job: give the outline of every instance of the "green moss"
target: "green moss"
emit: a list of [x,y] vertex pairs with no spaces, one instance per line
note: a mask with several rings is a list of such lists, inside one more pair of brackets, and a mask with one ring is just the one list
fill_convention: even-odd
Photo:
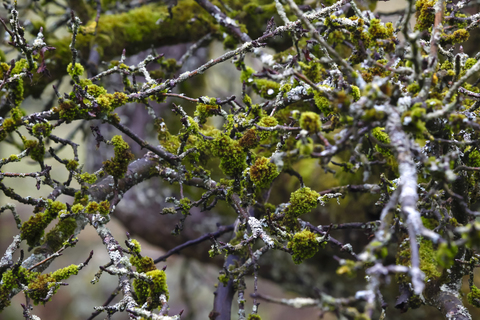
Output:
[[148,308],[149,310],[157,308],[160,304],[160,295],[165,294],[168,301],[169,295],[168,287],[166,281],[166,275],[164,271],[156,269],[148,272],[146,274],[154,282],[151,284],[140,279],[134,279],[133,285],[139,304],[143,305],[144,303],[148,302]]
[[133,247],[131,249],[133,253],[139,254],[141,251],[141,246],[139,242],[135,239],[131,239],[130,241],[130,245]]
[[475,285],[471,285],[473,286],[470,289],[470,293],[467,294],[467,298],[469,303],[474,306],[478,308],[480,308],[480,291]]
[[291,194],[290,199],[290,204],[285,211],[285,216],[283,222],[285,224],[292,228],[296,225],[296,218],[300,217],[300,216],[309,212],[317,206],[319,195],[316,191],[314,191],[307,187],[305,187],[297,190]]
[[262,318],[257,314],[249,314],[247,318],[247,320],[262,320]]
[[270,80],[262,79],[254,79],[253,86],[255,90],[261,97],[266,98],[272,98],[276,96],[279,92],[281,85],[278,83]]
[[[379,127],[375,127],[371,132],[373,137],[374,137],[380,142],[384,144],[390,144],[390,139],[387,133],[385,131],[384,133],[384,128]],[[392,154],[390,150],[388,148],[380,146],[377,144],[376,146],[375,144],[375,149],[380,153],[386,156],[391,156]]]
[[411,84],[407,86],[406,90],[410,93],[415,94],[419,92],[420,92],[420,87],[418,83],[416,82],[415,82],[411,83]]
[[61,211],[68,209],[64,203],[57,201],[47,200],[47,206],[45,211],[32,216],[27,221],[23,223],[20,230],[22,239],[27,241],[27,244],[32,247],[36,245],[44,235],[44,231],[51,221],[55,219]]
[[210,142],[211,147],[211,151],[214,156],[220,157],[220,168],[226,175],[231,176],[236,176],[240,175],[244,171],[247,166],[246,161],[247,156],[243,149],[238,142],[233,140],[225,134],[221,134],[214,140]]
[[322,126],[319,115],[313,112],[304,112],[301,114],[300,121],[300,127],[310,133],[315,133],[320,131]]
[[123,178],[128,169],[128,165],[135,157],[131,152],[128,143],[126,143],[120,135],[117,135],[112,138],[111,142],[114,146],[114,157],[111,159],[104,162],[103,163],[105,171],[107,174],[119,179]]
[[445,268],[449,268],[453,265],[455,256],[457,255],[458,251],[458,247],[453,243],[441,243],[438,247],[436,253],[436,259],[439,265]]
[[83,66],[79,63],[75,63],[74,67],[73,65],[72,67],[72,63],[70,63],[67,68],[67,72],[70,76],[74,77],[75,76],[79,76],[83,75],[84,71],[85,71]]
[[310,80],[315,83],[317,83],[323,80],[327,75],[326,71],[318,61],[312,61],[308,63],[300,62],[298,62],[305,76]]
[[77,227],[77,223],[74,217],[70,217],[62,219],[58,222],[52,230],[50,230],[46,236],[46,241],[49,247],[54,251],[58,251],[63,245],[74,233]]
[[50,136],[53,127],[52,126],[49,122],[41,122],[43,123],[39,123],[35,124],[32,128],[32,131],[33,135],[39,137],[41,136],[46,137]]
[[469,153],[467,163],[469,166],[476,167],[480,167],[480,152],[476,149]]
[[12,75],[20,74],[24,69],[28,70],[28,61],[25,59],[21,59],[17,61],[16,60],[14,68],[12,69],[11,74]]
[[225,274],[220,274],[218,278],[219,282],[221,282],[224,286],[224,287],[228,284],[229,278],[229,276]]
[[259,144],[259,140],[260,140],[256,130],[254,129],[248,129],[239,140],[239,144],[242,148],[247,149],[256,148]]
[[130,257],[130,263],[134,266],[136,267],[137,272],[146,272],[151,271],[156,269],[153,259],[149,257],[140,257],[135,255]]
[[312,257],[317,253],[319,248],[319,244],[314,233],[313,233],[308,230],[303,230],[303,231],[296,233],[293,238],[288,244],[287,247],[292,250],[293,254],[292,255],[292,259],[295,264],[299,264],[303,262],[303,261]]
[[67,279],[72,275],[77,275],[79,270],[77,265],[71,265],[71,266],[58,270],[52,273],[46,274],[41,274],[36,277],[33,281],[29,282],[28,287],[29,288],[28,295],[33,301],[35,305],[39,304],[41,302],[45,304],[46,303],[45,299],[47,296],[49,291],[53,288],[53,293],[54,295],[60,286],[61,285],[55,285],[55,282],[59,282],[63,280]]
[[[277,125],[278,125],[278,121],[273,117],[269,116],[264,116],[266,117],[262,117],[258,123],[259,126],[264,127],[273,127]],[[261,131],[259,130],[257,135],[258,135],[260,141],[266,140],[268,138],[274,135],[276,133],[273,131]]]
[[196,110],[194,116],[198,118],[200,124],[202,124],[206,123],[207,119],[212,116],[217,115],[219,115],[219,108],[220,108],[216,103],[212,104],[197,103]]
[[255,162],[250,168],[250,178],[257,188],[262,189],[269,187],[274,179],[278,176],[277,166],[268,159],[270,158],[260,157]]
[[379,19],[371,19],[370,22],[370,26],[368,30],[372,37],[372,39],[386,39],[393,36],[393,28],[392,23],[387,23],[385,27]]
[[29,155],[32,159],[32,160],[41,162],[44,159],[45,149],[43,142],[39,143],[38,141],[32,140],[26,140],[25,139],[24,144],[25,149],[29,149]]
[[77,214],[75,213],[79,213],[84,210],[84,206],[80,204],[74,204],[71,208],[72,213]]
[[37,277],[37,273],[31,272],[21,266],[7,270],[1,274],[0,297],[0,312],[11,304],[11,291],[15,289],[20,288],[20,285],[27,285]]
[[66,120],[67,122],[68,123],[76,119],[78,115],[78,107],[73,101],[66,99],[60,103],[58,107],[53,108],[53,112],[58,112],[60,118]]
[[314,144],[312,139],[310,138],[306,138],[308,139],[299,139],[296,144],[295,147],[299,150],[299,154],[306,157],[309,157],[314,150]]
[[457,30],[451,34],[443,34],[441,40],[440,38],[440,42],[443,46],[448,44],[453,45],[458,43],[462,43],[468,40],[469,36],[469,31],[468,31],[464,29],[461,29]]
[[353,85],[351,85],[351,90],[350,94],[353,98],[354,101],[358,101],[359,100],[361,96],[361,92],[359,88],[357,86]]
[[437,0],[419,0],[415,2],[416,10],[416,17],[417,21],[415,25],[415,29],[422,31],[427,30],[433,26],[435,18],[435,11],[433,7]]
[[76,170],[78,166],[79,165],[77,161],[73,160],[66,160],[67,162],[66,166],[67,170],[72,171]]
[[91,174],[87,172],[80,175],[80,179],[85,182],[91,184],[95,183],[97,180],[97,178],[95,174]]
[[332,105],[330,100],[326,97],[324,93],[318,91],[314,91],[314,100],[315,104],[318,108],[324,115],[325,116],[327,116],[331,114],[336,113],[336,108]]

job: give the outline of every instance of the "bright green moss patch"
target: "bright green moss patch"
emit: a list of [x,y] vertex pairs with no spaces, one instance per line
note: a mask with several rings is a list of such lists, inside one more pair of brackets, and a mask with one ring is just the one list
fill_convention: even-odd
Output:
[[95,183],[97,180],[97,178],[95,174],[91,174],[87,172],[84,173],[80,175],[80,179],[85,182],[91,184]]
[[303,112],[300,117],[300,127],[310,133],[315,133],[320,131],[322,126],[319,115],[313,112]]
[[474,306],[478,308],[480,308],[480,290],[474,285],[473,284],[470,290],[470,293],[467,294],[467,298],[469,303]]
[[84,71],[85,71],[83,66],[79,63],[75,63],[74,67],[73,65],[72,67],[72,63],[70,63],[67,68],[67,73],[73,77],[75,76],[79,76],[83,75]]
[[[274,117],[268,116],[264,116],[266,117],[262,117],[258,123],[259,126],[264,127],[272,127],[277,126],[278,122]],[[260,140],[261,141],[265,140],[270,137],[274,134],[274,131],[264,131],[258,130],[258,136]]]
[[120,135],[115,135],[111,141],[114,146],[114,157],[111,159],[103,162],[104,168],[106,173],[118,179],[122,179],[127,171],[128,165],[135,157],[131,152],[128,143],[126,143]]
[[[384,144],[390,144],[390,139],[387,133],[385,131],[384,133],[384,128],[379,127],[375,127],[377,128],[372,129],[371,134],[372,132],[372,136],[380,142]],[[386,156],[388,156],[392,155],[391,151],[388,148],[380,146],[377,143],[374,148],[380,153]]]
[[75,265],[71,265],[71,266],[58,270],[52,273],[46,274],[41,274],[37,276],[35,280],[31,281],[28,285],[28,295],[33,301],[35,305],[38,305],[40,302],[45,304],[47,301],[43,300],[47,297],[49,291],[53,288],[54,295],[61,285],[56,285],[55,282],[59,282],[68,278],[72,275],[78,275],[78,267]]
[[240,175],[247,166],[246,161],[246,154],[243,149],[239,144],[238,141],[233,140],[225,134],[220,134],[216,139],[212,141],[211,146],[211,151],[213,155],[220,157],[220,167],[224,174],[230,176],[236,176]]
[[249,314],[247,318],[247,320],[262,320],[262,318],[257,314]]
[[35,136],[40,137],[38,136],[49,137],[52,131],[52,125],[48,122],[41,122],[43,123],[38,123],[33,126],[32,128],[32,132]]
[[314,100],[315,104],[318,108],[324,115],[325,116],[327,116],[331,114],[336,113],[336,108],[332,105],[330,100],[326,97],[324,93],[318,91],[314,91]]
[[38,162],[43,161],[45,152],[45,148],[43,142],[41,143],[35,140],[26,140],[25,139],[24,144],[25,149],[29,149],[29,156],[33,159],[31,160],[40,161]]
[[283,223],[288,226],[292,229],[294,229],[297,223],[296,218],[300,217],[300,216],[309,212],[316,207],[318,203],[318,199],[320,195],[315,191],[307,187],[305,187],[297,190],[291,194],[290,199],[290,203],[285,212],[285,216],[283,220]]
[[416,30],[422,31],[430,29],[434,23],[435,17],[435,11],[433,7],[436,1],[437,0],[419,0],[415,2],[416,10],[416,17],[417,21],[415,27]]
[[303,262],[303,261],[312,257],[317,253],[319,248],[319,244],[316,238],[315,234],[308,230],[304,230],[296,233],[291,241],[288,243],[287,247],[292,250],[293,254],[292,255],[292,259],[295,264],[299,264]]
[[278,176],[277,166],[274,163],[270,162],[270,159],[263,157],[261,157],[256,160],[255,164],[250,167],[250,178],[255,185],[260,189],[263,189],[269,187],[274,179]]
[[61,211],[65,211],[67,208],[65,204],[61,202],[57,201],[48,200],[47,205],[45,211],[32,216],[27,221],[22,224],[21,231],[21,235],[22,239],[26,240],[28,245],[32,247],[39,243],[40,239],[43,237],[45,228],[49,225],[50,222],[56,218]]

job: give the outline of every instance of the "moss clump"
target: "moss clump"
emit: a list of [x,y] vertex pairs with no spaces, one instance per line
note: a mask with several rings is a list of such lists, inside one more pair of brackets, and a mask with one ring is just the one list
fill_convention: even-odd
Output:
[[94,201],[90,202],[85,208],[86,213],[92,214],[96,214],[107,215],[110,211],[110,204],[108,200],[105,200],[104,202],[98,203]]
[[74,77],[75,76],[79,76],[83,75],[84,71],[85,71],[83,66],[79,63],[75,63],[74,67],[73,65],[72,67],[72,63],[70,63],[67,68],[67,72],[70,76]]
[[292,250],[293,254],[292,255],[292,259],[295,264],[299,264],[303,262],[303,261],[312,257],[317,253],[319,248],[319,244],[316,238],[315,234],[308,230],[304,230],[296,233],[291,241],[289,241],[287,247]]
[[446,45],[448,44],[453,45],[455,44],[464,42],[468,40],[469,36],[469,31],[468,31],[464,29],[461,29],[457,30],[451,34],[444,34],[440,40],[441,45]]
[[255,163],[251,166],[250,171],[250,178],[257,188],[262,189],[269,187],[274,179],[278,176],[277,166],[273,163],[267,158],[262,157],[257,159]]
[[239,140],[239,145],[245,149],[249,149],[257,147],[259,144],[259,138],[257,135],[257,131],[254,129],[248,129]]
[[261,97],[266,98],[270,98],[274,97],[279,93],[281,85],[278,83],[270,80],[262,79],[255,79],[253,83],[253,87],[255,90]]
[[[371,132],[373,137],[380,142],[384,144],[390,144],[390,139],[387,133],[383,131],[385,129],[381,127],[377,127],[371,130]],[[388,148],[380,146],[376,143],[375,148],[377,151],[385,156],[391,156],[392,154],[390,150]]]
[[285,212],[285,216],[283,220],[283,224],[290,227],[291,229],[295,229],[297,225],[296,219],[302,215],[308,213],[317,206],[319,196],[320,196],[317,192],[312,190],[308,187],[304,187],[299,189],[292,193],[290,199],[290,203]]
[[262,318],[257,314],[249,314],[249,317],[248,315],[247,320],[262,320]]
[[32,159],[32,160],[41,162],[44,159],[45,149],[43,142],[39,142],[34,140],[26,140],[25,139],[24,144],[25,149],[29,149],[29,154]]
[[[278,121],[273,117],[269,116],[264,116],[266,117],[262,117],[258,123],[259,126],[264,127],[273,127],[277,125],[278,125]],[[272,131],[261,131],[257,133],[260,140],[261,141],[265,140],[273,135],[275,133]]]
[[314,100],[315,104],[318,108],[324,115],[325,116],[327,116],[331,114],[336,113],[336,108],[332,105],[330,100],[326,97],[324,93],[315,90],[314,95]]
[[211,151],[214,156],[220,157],[220,167],[224,174],[230,176],[238,176],[244,171],[247,166],[246,161],[247,156],[243,149],[237,141],[233,140],[225,134],[220,134],[216,139],[212,141],[211,146],[212,146]]
[[34,136],[39,137],[41,136],[46,137],[50,136],[53,127],[52,126],[49,122],[42,122],[44,123],[39,123],[35,124],[32,128],[32,132]]
[[76,170],[78,166],[79,165],[77,161],[73,160],[65,160],[67,161],[66,166],[67,170],[72,171]]
[[415,30],[419,30],[422,31],[427,30],[433,26],[435,18],[435,11],[433,7],[436,1],[437,0],[419,0],[415,2],[416,10],[416,17],[417,21],[415,26]]
[[67,208],[65,204],[61,202],[57,201],[48,200],[47,205],[45,211],[32,216],[27,221],[23,223],[20,230],[22,239],[26,240],[29,246],[35,246],[40,240],[43,237],[45,229],[51,221],[55,219],[61,211],[65,211]]
[[113,110],[124,105],[128,102],[128,95],[122,92],[115,92],[110,102],[111,108]]
[[354,101],[358,101],[359,100],[361,96],[361,92],[359,88],[356,86],[355,85],[351,85],[351,90],[350,95],[352,96]]
[[141,246],[139,242],[135,239],[131,239],[130,242],[132,252],[138,254],[141,252]]
[[306,157],[309,157],[314,150],[314,143],[312,139],[311,138],[307,138],[305,139],[301,139],[298,141],[297,142],[295,146],[299,150],[299,154]]
[[67,122],[68,123],[76,119],[78,115],[78,107],[73,101],[66,99],[62,101],[61,102],[58,107],[53,108],[53,112],[58,112],[60,118],[66,120]]
[[[59,250],[64,244],[74,233],[77,227],[77,223],[74,217],[69,217],[60,220],[55,226],[46,236],[46,241],[51,248],[55,251]],[[66,211],[63,213],[67,213]]]
[[128,168],[128,164],[134,159],[134,155],[131,152],[128,143],[126,143],[120,135],[117,135],[112,138],[111,142],[114,146],[114,157],[110,160],[103,162],[104,168],[106,173],[118,179],[123,178]]
[[473,284],[470,290],[472,291],[467,295],[468,302],[472,305],[478,308],[480,308],[480,290],[474,285]]
[[54,283],[59,282],[68,278],[72,275],[78,275],[78,267],[75,265],[71,265],[71,266],[58,270],[52,273],[39,275],[36,279],[28,284],[29,292],[28,290],[28,295],[33,301],[35,305],[39,304],[41,302],[45,304],[46,303],[45,299],[47,296],[49,291],[54,287],[53,293],[55,294],[58,289],[61,286]]
[[71,207],[71,212],[75,214],[78,213],[79,213],[84,210],[84,206],[80,204],[76,204]]
[[135,279],[133,282],[133,287],[137,296],[138,303],[142,305],[147,302],[148,304],[147,309],[150,310],[157,308],[160,304],[160,295],[165,294],[168,301],[169,295],[168,286],[166,282],[166,275],[164,271],[156,269],[151,271],[146,272],[146,276],[150,278],[153,283],[149,283],[143,280],[139,279]]
[[480,167],[480,152],[476,149],[475,149],[468,154],[468,158],[467,163],[469,166],[478,167]]
[[301,114],[300,121],[300,127],[310,133],[315,133],[320,131],[322,126],[319,115],[313,112],[304,112]]
[[212,104],[198,103],[195,111],[194,116],[198,118],[199,123],[202,124],[206,123],[207,119],[212,116],[220,114],[219,110],[220,106],[219,107],[216,103]]
[[394,31],[392,23],[388,23],[384,26],[379,19],[371,19],[370,22],[370,26],[368,30],[368,31],[372,37],[372,39],[386,39],[393,36],[393,31]]
[[20,285],[27,285],[34,280],[38,273],[28,271],[28,270],[21,266],[20,267],[7,270],[1,274],[0,297],[0,312],[11,304],[11,291],[17,288],[20,288]]
[[85,182],[91,184],[95,183],[97,180],[97,178],[95,174],[91,174],[87,172],[84,173],[80,175],[80,179]]

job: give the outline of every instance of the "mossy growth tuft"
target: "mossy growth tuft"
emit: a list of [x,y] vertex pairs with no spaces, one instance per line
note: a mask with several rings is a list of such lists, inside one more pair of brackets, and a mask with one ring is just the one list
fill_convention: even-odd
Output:
[[292,259],[295,264],[299,264],[303,262],[303,261],[312,257],[317,253],[319,248],[319,244],[317,240],[315,234],[308,230],[304,230],[296,233],[291,241],[289,241],[287,247],[292,250],[293,254],[292,255]]
[[480,308],[480,290],[474,285],[473,284],[470,290],[470,293],[467,294],[467,298],[469,303],[474,306],[478,308]]
[[315,133],[320,131],[321,129],[322,124],[320,118],[320,116],[314,112],[303,112],[300,117],[300,127],[310,133]]
[[83,66],[79,63],[75,63],[74,67],[73,65],[72,67],[72,63],[70,63],[67,68],[67,73],[73,77],[75,76],[79,76],[83,75],[84,71],[85,71]]
[[283,222],[284,224],[289,226],[292,229],[294,229],[296,225],[296,218],[300,217],[300,216],[309,212],[317,206],[318,202],[319,195],[316,191],[312,190],[308,187],[304,187],[299,189],[292,193],[290,199],[290,203],[285,212],[285,216]]
[[111,142],[114,146],[114,157],[111,159],[103,162],[104,168],[106,173],[118,179],[122,179],[127,171],[128,164],[135,158],[133,154],[130,150],[128,143],[126,143],[120,135],[117,135],[112,138]]
[[278,176],[277,166],[268,159],[270,158],[260,157],[255,162],[250,168],[250,178],[257,188],[262,189],[269,187],[274,179]]

